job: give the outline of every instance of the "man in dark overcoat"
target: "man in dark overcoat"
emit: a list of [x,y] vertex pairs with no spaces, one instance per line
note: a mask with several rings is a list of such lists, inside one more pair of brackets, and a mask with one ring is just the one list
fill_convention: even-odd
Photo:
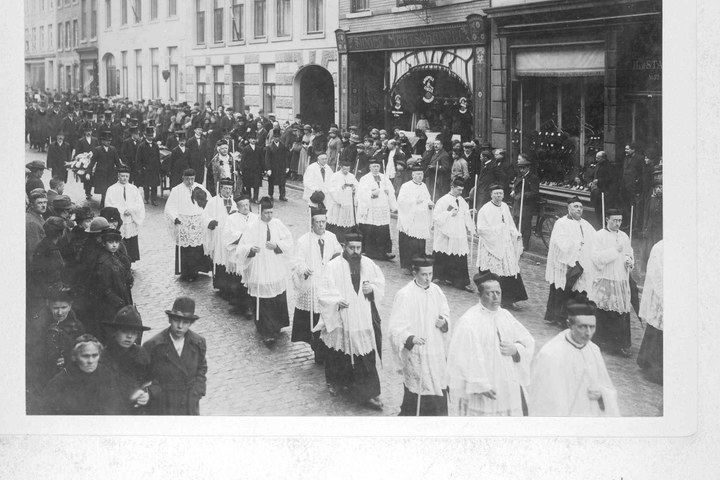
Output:
[[286,176],[289,170],[290,151],[280,141],[281,134],[279,129],[274,129],[272,133],[272,142],[265,150],[265,169],[268,176],[268,194],[272,199],[274,192],[274,186],[279,186],[280,201],[287,201],[285,188],[286,184]]
[[110,185],[114,184],[117,178],[117,168],[122,165],[119,155],[116,149],[111,146],[112,136],[110,130],[101,132],[101,146],[95,148],[92,152],[92,158],[86,174],[86,179],[91,180],[96,193],[101,194],[101,201],[100,206],[104,208],[105,197],[107,189]]
[[195,301],[188,297],[177,297],[171,310],[166,310],[170,326],[146,342],[142,347],[150,354],[152,369],[151,375],[152,383],[149,388],[150,399],[148,405],[151,415],[199,415],[199,401],[206,393],[206,376],[207,372],[206,351],[206,342],[203,337],[190,330],[190,326],[199,318],[195,313]]
[[258,147],[256,138],[250,136],[249,141],[249,145],[243,148],[241,155],[241,170],[245,187],[245,194],[252,196],[252,203],[258,203],[258,197],[260,188],[262,184],[263,164],[262,150]]
[[520,228],[523,243],[523,247],[525,251],[529,250],[529,246],[531,233],[531,222],[533,215],[537,215],[537,201],[540,197],[539,188],[539,181],[538,176],[531,172],[531,163],[525,154],[520,154],[517,161],[518,173],[514,180],[510,196],[514,199],[512,211],[513,217],[516,224],[520,221],[521,202],[522,204],[522,216]]
[[157,189],[160,184],[160,154],[158,145],[154,141],[154,127],[146,127],[145,132],[145,139],[138,147],[136,156],[135,165],[138,170],[138,186],[142,185],[144,189],[144,200],[146,204],[151,201],[153,205],[157,206]]
[[203,185],[206,160],[206,154],[208,142],[206,138],[203,137],[203,129],[200,123],[194,129],[194,135],[186,141],[186,145],[189,156],[190,168],[194,170],[196,174],[195,181]]
[[[93,122],[89,121],[83,125],[83,135],[77,142],[75,146],[75,155],[91,152],[96,148],[100,146],[98,139],[92,134],[94,127]],[[92,183],[83,176],[81,178],[86,196],[87,200],[91,197],[92,189]]]
[[128,129],[130,133],[130,138],[128,138],[121,143],[119,154],[122,162],[130,169],[131,175],[130,183],[135,183],[137,180],[137,169],[135,162],[138,147],[140,143],[139,127],[132,125]]

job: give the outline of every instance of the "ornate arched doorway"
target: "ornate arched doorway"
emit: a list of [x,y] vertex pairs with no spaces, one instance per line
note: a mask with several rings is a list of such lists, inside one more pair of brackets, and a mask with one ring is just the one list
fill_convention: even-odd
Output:
[[301,69],[297,74],[295,79],[296,101],[296,113],[301,114],[303,124],[318,124],[326,133],[335,116],[335,88],[333,78],[329,71],[322,67],[315,65],[311,65]]

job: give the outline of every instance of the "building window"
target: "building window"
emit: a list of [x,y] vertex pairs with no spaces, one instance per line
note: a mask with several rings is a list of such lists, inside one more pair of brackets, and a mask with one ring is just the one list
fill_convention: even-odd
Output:
[[151,60],[151,88],[152,86],[151,96],[154,100],[160,98],[159,87],[160,74],[159,69],[159,48],[150,48]]
[[87,37],[87,0],[82,0],[81,5],[81,37],[84,41]]
[[112,25],[112,15],[111,0],[105,0],[106,25],[106,29],[110,29]]
[[36,30],[34,27],[32,30],[32,38],[31,36],[32,41],[31,46],[31,50],[34,52],[36,49]]
[[137,24],[141,22],[142,20],[142,0],[134,0],[134,5],[132,6],[133,10],[134,18],[134,23]]
[[168,47],[168,57],[169,69],[170,75],[168,85],[168,99],[178,100],[178,79],[179,71],[178,60],[177,47]]
[[65,24],[65,38],[64,47],[65,49],[69,49],[71,45],[72,40],[71,37],[72,32],[71,31],[71,25],[69,21],[68,20]]
[[291,5],[290,0],[276,0],[276,7],[277,29],[276,35],[279,37],[289,36],[291,33],[291,24],[292,20],[291,11]]
[[353,12],[357,12],[369,10],[369,0],[351,0],[351,11]]
[[266,36],[265,30],[266,12],[266,0],[254,0],[254,10],[253,14],[254,18],[254,38],[262,38]]
[[63,37],[64,39],[63,32],[63,25],[62,23],[58,23],[57,36],[57,47],[60,51],[63,47]]
[[172,17],[177,15],[177,0],[168,0],[168,17]]
[[125,97],[129,97],[128,90],[128,74],[127,55],[127,51],[121,51],[122,71],[122,81],[121,85],[122,89],[121,94]]
[[127,24],[128,12],[128,0],[122,0],[121,5],[121,22],[122,26]]
[[78,20],[76,19],[74,20],[73,21],[73,47],[77,47],[79,43],[79,35]]
[[199,45],[205,44],[205,21],[204,0],[196,0],[196,43]]
[[46,46],[45,47],[45,42],[44,27],[42,26],[40,27],[39,28],[39,48],[40,50],[44,50]]
[[307,33],[321,33],[324,31],[323,18],[323,0],[307,0]]
[[216,108],[220,105],[224,104],[224,66],[214,66],[214,105]]
[[232,85],[233,105],[235,112],[243,112],[244,108],[245,78],[244,69],[244,65],[232,65]]
[[215,43],[221,43],[223,40],[223,19],[224,13],[223,4],[223,0],[213,0],[213,30],[214,34],[213,38]]
[[232,0],[231,14],[232,24],[232,41],[240,41],[244,40],[244,4],[237,0]]
[[263,89],[262,102],[263,108],[266,114],[274,111],[275,101],[275,65],[262,65],[262,73]]
[[[25,52],[28,52],[30,48],[30,37],[28,29],[25,29]],[[27,9],[27,4],[26,7]]]
[[196,79],[197,97],[197,101],[201,107],[201,110],[204,106],[206,101],[206,95],[205,72],[205,67],[196,67]]
[[142,50],[135,50],[136,68],[136,99],[142,99],[143,95],[142,80]]
[[48,48],[51,49],[54,47],[53,42],[54,37],[53,34],[53,25],[49,23],[47,30]]
[[96,38],[97,34],[97,0],[91,0],[91,5],[90,28],[90,38]]
[[154,20],[157,19],[158,15],[158,0],[151,0],[150,3],[150,20]]

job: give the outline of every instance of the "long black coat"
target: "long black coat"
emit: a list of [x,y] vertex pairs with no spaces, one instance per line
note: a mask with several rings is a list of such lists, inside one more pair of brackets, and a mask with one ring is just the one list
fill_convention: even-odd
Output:
[[204,180],[204,176],[206,159],[206,153],[208,141],[203,137],[199,142],[196,137],[192,136],[186,141],[186,148],[189,154],[189,162],[190,166],[195,172],[195,182],[202,184]]
[[97,321],[111,320],[122,307],[132,304],[131,288],[133,283],[133,279],[129,262],[119,251],[113,254],[106,251],[99,256],[93,271],[93,284],[95,305],[94,309]]
[[131,180],[135,182],[137,174],[137,167],[135,163],[138,147],[141,141],[129,138],[122,142],[119,150],[120,160],[131,170]]
[[146,342],[143,346],[150,356],[152,368],[152,384],[149,389],[150,397],[149,407],[150,413],[158,415],[199,415],[199,401],[206,393],[206,377],[207,371],[206,352],[207,348],[205,339],[192,331],[187,331],[182,356],[178,356],[167,328]]
[[65,182],[67,182],[68,172],[65,164],[71,161],[72,147],[67,141],[60,145],[55,141],[49,145],[47,153],[46,166],[51,169],[51,173],[53,177],[60,177]]
[[65,133],[65,141],[71,145],[71,147],[75,147],[76,143],[81,132],[79,131],[80,125],[77,117],[68,115],[62,119],[60,126],[61,130]]
[[[537,209],[537,202],[540,197],[539,186],[539,180],[537,176],[532,173],[529,173],[525,178],[523,206],[523,219],[527,216],[536,213]],[[515,193],[513,204],[513,215],[519,217],[521,193],[523,192],[522,179],[524,178],[519,176],[515,178],[513,185],[513,190]]]
[[107,346],[101,358],[101,363],[110,368],[117,376],[118,384],[122,397],[126,413],[139,413],[140,409],[136,409],[133,402],[129,400],[131,395],[151,379],[151,370],[150,357],[146,350],[142,347],[134,344],[126,349],[120,347],[115,340],[111,339],[107,342]]
[[276,145],[273,141],[265,150],[265,163],[264,161],[265,170],[271,170],[271,180],[275,186],[285,183],[286,169],[289,168],[290,152],[285,145],[280,142]]
[[190,154],[186,146],[184,153],[179,146],[173,148],[168,163],[168,170],[170,178],[170,187],[172,188],[182,183],[182,178],[184,170],[190,168]]
[[116,376],[111,370],[101,364],[91,373],[82,372],[73,362],[72,363],[50,381],[43,394],[43,413],[51,415],[117,415],[122,413],[122,402]]
[[75,153],[76,155],[93,151],[96,148],[100,146],[97,137],[92,136],[89,143],[85,136],[82,136],[77,142],[75,149]]
[[136,155],[135,166],[138,171],[137,180],[136,184],[148,187],[158,187],[161,183],[160,177],[161,171],[161,165],[159,148],[156,143],[150,143],[143,141],[138,147]]
[[27,274],[27,295],[37,299],[44,298],[47,291],[50,286],[64,280],[64,262],[56,244],[47,237],[45,237],[40,242],[34,252]]
[[96,193],[104,194],[109,186],[117,182],[117,169],[122,165],[117,150],[110,145],[106,151],[104,146],[100,146],[93,150],[91,162],[87,170],[93,172],[91,177],[93,186]]
[[253,187],[259,187],[262,181],[263,169],[263,159],[261,149],[256,145],[254,149],[249,146],[244,147],[241,154],[241,171],[243,176],[243,180],[246,186]]
[[473,204],[480,208],[491,199],[491,192],[490,188],[494,183],[498,183],[504,185],[503,180],[505,177],[500,167],[495,160],[491,160],[482,166],[478,178],[477,190],[475,193],[475,203]]

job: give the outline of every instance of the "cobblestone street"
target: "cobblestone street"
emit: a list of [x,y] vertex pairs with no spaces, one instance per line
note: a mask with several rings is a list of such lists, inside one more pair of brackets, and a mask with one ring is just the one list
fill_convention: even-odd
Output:
[[[196,299],[199,319],[192,328],[207,339],[208,382],[207,395],[200,403],[201,415],[397,415],[402,398],[402,379],[392,364],[387,326],[394,294],[411,279],[401,273],[398,261],[380,263],[386,278],[386,296],[378,306],[383,323],[383,363],[378,365],[382,386],[381,398],[386,406],[380,413],[356,405],[341,396],[330,397],[325,384],[323,367],[314,364],[312,350],[305,344],[294,344],[289,341],[290,328],[284,329],[285,333],[272,348],[265,347],[251,322],[229,314],[229,305],[213,291],[210,277],[202,276],[194,283],[183,283],[173,273],[173,244],[165,226],[163,210],[167,190],[156,207],[147,204],[147,217],[139,236],[141,260],[134,265],[135,284],[132,293],[145,324],[153,329],[146,333],[146,339],[167,326],[167,317],[164,312],[178,295],[188,295]],[[626,416],[662,416],[662,387],[645,380],[635,362],[643,332],[637,318],[633,314],[632,325],[633,359],[604,355],[612,379],[618,392],[621,413]],[[513,313],[535,337],[537,350],[558,332],[558,328],[546,325],[542,320],[548,291],[544,278],[545,263],[540,255],[530,253],[521,260],[522,274],[530,300],[521,303],[522,311]],[[308,211],[297,188],[288,188],[288,203],[276,202],[275,216],[286,224],[296,239],[308,230]],[[477,302],[477,296],[443,285],[451,307],[451,318],[456,319]],[[77,203],[86,203],[82,186],[71,177],[64,191]],[[45,161],[45,155],[26,150],[26,162],[37,160]],[[288,300],[291,316],[294,309],[294,294],[289,284]],[[391,225],[394,246],[397,250],[397,231],[394,219]],[[99,211],[99,194],[89,203]],[[47,187],[50,175],[47,170],[43,179]],[[533,244],[543,244],[538,238],[533,238]]]

